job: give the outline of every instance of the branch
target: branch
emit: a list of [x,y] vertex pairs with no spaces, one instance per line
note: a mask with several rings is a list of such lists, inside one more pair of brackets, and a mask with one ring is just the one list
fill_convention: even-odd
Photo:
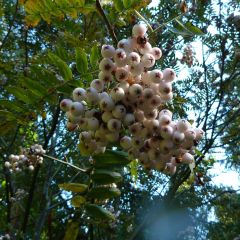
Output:
[[[22,226],[22,232],[25,233],[29,217],[31,207],[33,199],[35,187],[37,181],[37,177],[40,169],[40,165],[37,165],[37,166],[34,171],[34,175],[33,176],[31,185],[29,191],[28,199],[27,202],[26,209]],[[44,149],[46,149],[50,140],[54,133],[57,125],[60,112],[60,105],[58,104],[57,108],[54,114],[52,121],[52,125],[48,135],[43,146]],[[61,102],[61,99],[60,100]]]
[[97,10],[99,13],[103,18],[109,32],[109,33],[111,36],[115,44],[116,46],[118,42],[118,40],[115,33],[113,28],[109,21],[108,20],[105,14],[99,1],[100,0],[96,0],[96,6]]
[[0,52],[7,41],[8,38],[10,34],[15,21],[18,9],[18,0],[16,1],[15,10],[12,21],[7,32],[7,33],[2,41],[2,44],[0,46]]

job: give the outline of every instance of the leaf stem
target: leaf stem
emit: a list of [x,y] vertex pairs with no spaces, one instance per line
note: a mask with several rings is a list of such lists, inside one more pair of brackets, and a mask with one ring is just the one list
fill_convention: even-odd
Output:
[[156,32],[164,26],[165,26],[175,20],[177,20],[185,14],[181,14],[177,16],[164,23],[160,24],[157,28],[150,33],[149,36],[154,33]]
[[82,172],[88,173],[87,172],[89,171],[87,169],[83,169],[76,166],[70,163],[56,158],[45,154],[42,155],[42,156],[52,160],[57,161],[64,164],[76,169]]
[[151,31],[151,33],[154,32],[154,31],[149,23],[138,11],[134,9],[135,14],[146,23],[146,24]]

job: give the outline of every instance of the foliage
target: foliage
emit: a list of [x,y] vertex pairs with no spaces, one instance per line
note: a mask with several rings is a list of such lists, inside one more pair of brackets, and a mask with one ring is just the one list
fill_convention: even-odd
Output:
[[[9,233],[13,239],[128,239],[159,239],[155,229],[162,229],[166,221],[172,221],[176,226],[183,215],[195,230],[191,232],[183,225],[167,233],[175,239],[232,239],[238,235],[239,223],[239,192],[221,187],[217,188],[212,184],[209,170],[215,162],[224,161],[229,166],[239,167],[239,100],[239,21],[232,13],[238,9],[237,1],[218,2],[210,1],[186,1],[189,10],[185,12],[179,6],[179,1],[162,1],[155,7],[148,7],[150,1],[118,0],[101,2],[103,13],[92,0],[20,1],[8,0],[0,4],[0,130],[1,178],[0,193],[2,201],[0,209],[0,236]],[[175,112],[175,117],[195,119],[194,125],[203,127],[206,132],[206,137],[200,147],[196,157],[197,165],[192,176],[188,168],[180,167],[178,174],[170,178],[155,171],[147,172],[135,162],[129,163],[124,154],[113,151],[98,157],[93,165],[89,163],[88,157],[79,155],[78,136],[65,130],[65,119],[59,108],[59,103],[64,96],[69,96],[74,88],[88,86],[90,81],[97,78],[100,47],[103,43],[114,44],[112,29],[119,40],[127,35],[137,21],[146,21],[152,29],[151,37],[154,44],[163,49],[163,57],[159,63],[161,69],[167,66],[176,66],[175,70],[179,75],[184,68],[177,59],[175,52],[182,51],[183,47],[190,43],[198,42],[197,49],[202,57],[202,61],[197,62],[174,85],[176,93],[175,99],[168,107]],[[11,153],[19,154],[21,147],[28,147],[35,143],[42,143],[48,154],[87,171],[83,172],[48,158],[44,158],[44,164],[33,172],[27,171],[11,174],[3,165]],[[220,149],[226,151],[226,160],[215,154]],[[214,221],[207,221],[207,216],[210,210],[214,212]],[[117,183],[117,187],[102,188],[101,184]],[[111,30],[102,15],[107,17]],[[104,198],[111,198],[108,202],[104,203]],[[25,193],[17,191],[22,188]]]

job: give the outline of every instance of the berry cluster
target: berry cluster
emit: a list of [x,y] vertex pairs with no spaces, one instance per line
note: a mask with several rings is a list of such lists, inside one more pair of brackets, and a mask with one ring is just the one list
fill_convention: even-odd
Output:
[[80,150],[91,155],[103,153],[109,143],[121,146],[124,150],[128,152],[130,158],[139,160],[146,169],[157,169],[167,173],[174,174],[179,163],[185,163],[189,164],[194,162],[194,148],[203,135],[203,130],[193,128],[189,122],[185,120],[172,121],[172,113],[165,108],[165,103],[173,99],[172,87],[172,83],[176,76],[173,69],[167,68],[162,71],[158,69],[151,69],[154,65],[156,60],[160,59],[162,55],[162,51],[156,47],[152,47],[147,38],[146,33],[146,27],[140,24],[134,26],[132,32],[132,37],[128,39],[123,39],[118,42],[117,49],[109,45],[103,45],[101,52],[103,58],[99,65],[100,72],[97,79],[92,81],[89,88],[76,88],[73,92],[73,101],[69,99],[62,100],[60,104],[61,109],[66,112],[68,119],[67,127],[70,132],[80,128]]
[[11,154],[9,157],[9,161],[6,161],[5,163],[5,167],[9,169],[10,169],[11,173],[13,171],[19,172],[26,168],[27,168],[31,171],[33,171],[35,167],[39,164],[42,164],[43,160],[43,159],[42,155],[46,153],[46,152],[41,145],[37,144],[33,144],[29,149],[23,149],[21,154],[19,155],[15,155]]
[[183,63],[187,64],[188,67],[191,67],[195,59],[195,53],[191,45],[189,45],[191,44],[187,45],[184,49],[183,55],[180,61],[181,61],[182,64],[185,64]]

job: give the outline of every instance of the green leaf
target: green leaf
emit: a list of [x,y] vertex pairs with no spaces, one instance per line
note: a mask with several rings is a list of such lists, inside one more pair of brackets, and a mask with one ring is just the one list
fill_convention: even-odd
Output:
[[200,35],[204,35],[204,34],[201,29],[193,25],[193,24],[189,22],[188,21],[185,25],[187,29],[193,33],[193,34]]
[[136,160],[134,160],[129,164],[131,176],[134,182],[136,182],[136,181],[138,177],[138,170],[137,172],[138,168],[138,161]]
[[3,180],[1,184],[2,188],[5,188],[6,186],[6,180]]
[[72,222],[69,221],[67,225],[67,229],[65,233],[64,240],[76,240],[78,235],[79,229],[79,224],[78,222],[74,222],[70,221]]
[[132,5],[132,0],[123,0],[123,4],[126,9],[130,8]]
[[180,31],[177,29],[173,27],[167,26],[168,30],[175,34],[184,36],[188,37],[186,36],[192,36],[192,34],[188,32]]
[[112,187],[104,187],[98,186],[100,187],[95,187],[90,190],[87,195],[90,198],[98,199],[99,200],[103,200],[120,196],[121,194],[120,190],[118,188]]
[[40,99],[38,98],[40,97],[38,97],[34,94],[28,90],[20,88],[21,87],[10,86],[8,87],[6,87],[6,89],[9,93],[13,94],[16,98],[28,104],[33,104]]
[[94,67],[98,64],[99,56],[98,48],[95,44],[95,46],[93,46],[91,50],[90,61],[91,65]]
[[83,7],[85,4],[85,0],[74,0],[78,3],[79,7]]
[[195,151],[196,155],[200,157],[204,156],[202,152],[197,149],[195,149]]
[[52,53],[49,53],[48,56],[52,64],[56,66],[64,79],[67,81],[72,79],[72,72],[70,68],[68,66],[61,58],[56,55]]
[[33,80],[29,78],[24,78],[21,80],[23,85],[30,90],[35,94],[41,97],[46,96],[47,94],[47,88],[43,86],[38,82],[35,80]]
[[0,103],[1,108],[3,108],[7,109],[11,111],[18,112],[23,112],[27,110],[22,107],[25,107],[21,104],[18,103],[20,102],[7,100],[6,99],[2,99],[1,98]]
[[121,167],[126,165],[132,161],[128,159],[128,155],[126,153],[119,151],[108,150],[103,154],[99,154],[95,156],[94,157],[94,164],[96,168],[113,167]]
[[82,73],[86,73],[88,69],[88,64],[87,55],[84,51],[84,50],[80,48],[76,48],[75,52],[76,58],[76,65],[78,72],[82,74]]
[[58,187],[64,190],[69,191],[76,193],[81,193],[85,192],[88,188],[88,186],[84,184],[76,183],[65,183],[57,185],[60,186]]
[[95,4],[87,4],[83,7],[79,8],[79,11],[84,14],[86,15],[92,12],[96,11],[96,9]]
[[63,47],[60,46],[56,47],[56,55],[59,56],[62,60],[67,61],[68,61],[69,57],[68,56],[68,54],[67,52]]
[[121,0],[113,0],[114,6],[117,11],[122,12],[124,9],[123,1]]
[[7,120],[10,121],[16,119],[16,116],[11,112],[4,110],[0,110],[0,120],[2,118]]
[[5,135],[9,133],[10,131],[12,134],[13,130],[14,132],[17,126],[16,124],[16,120],[12,120],[14,121],[7,121],[1,122],[0,120],[0,136],[3,135]]
[[71,199],[71,203],[74,207],[78,208],[82,206],[86,201],[86,199],[82,196],[75,196]]
[[100,206],[99,206],[95,204],[86,204],[85,207],[87,213],[93,218],[99,220],[115,220],[115,216],[109,211]]
[[96,183],[101,184],[105,184],[116,183],[122,181],[122,177],[120,173],[111,171],[110,170],[102,169],[96,169],[92,175],[91,176],[92,180]]

